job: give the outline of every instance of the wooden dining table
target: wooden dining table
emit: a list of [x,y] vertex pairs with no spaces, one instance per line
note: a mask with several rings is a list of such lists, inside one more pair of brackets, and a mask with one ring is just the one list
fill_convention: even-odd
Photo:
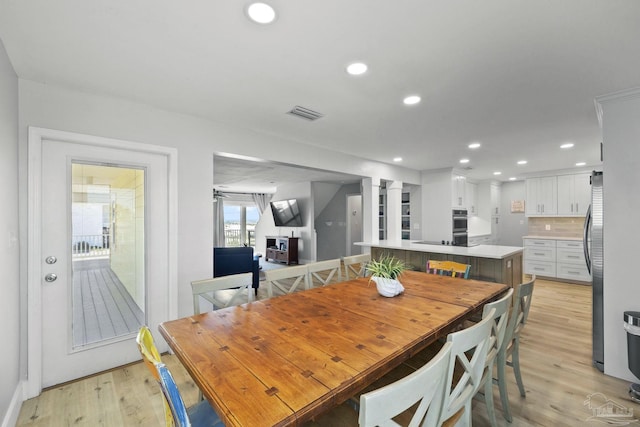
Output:
[[160,332],[207,399],[227,426],[271,426],[300,425],[354,395],[398,365],[450,331],[507,289],[507,285],[406,271],[399,278],[406,291],[394,298],[379,296],[375,283],[364,277],[166,322],[159,326]]

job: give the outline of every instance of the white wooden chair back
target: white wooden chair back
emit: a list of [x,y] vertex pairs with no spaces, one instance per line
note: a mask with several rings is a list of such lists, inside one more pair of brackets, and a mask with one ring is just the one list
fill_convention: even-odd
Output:
[[513,293],[513,288],[509,288],[507,292],[498,300],[484,305],[483,312],[483,319],[492,315],[493,320],[490,340],[488,346],[485,367],[480,386],[484,386],[484,398],[489,420],[492,427],[497,427],[497,423],[493,395],[493,377],[494,365],[497,361],[497,357],[502,345],[506,330],[512,305]]
[[492,310],[494,310],[493,318],[495,323],[492,326],[492,331],[488,351],[486,366],[489,367],[491,372],[496,356],[502,345],[505,335],[509,318],[510,311],[512,304],[514,290],[510,287],[503,297],[494,302],[485,304],[483,311],[483,318],[487,317]]
[[309,289],[308,270],[306,265],[297,266],[264,271],[266,288],[269,298],[273,297],[273,289],[274,287],[286,294],[294,292],[301,287],[305,289]]
[[519,360],[519,346],[520,334],[527,320],[532,300],[532,295],[536,276],[532,275],[531,281],[515,286],[513,298],[513,305],[502,344],[499,350],[496,363],[498,375],[498,382],[504,417],[508,422],[512,422],[512,417],[507,389],[506,368],[508,366],[512,367],[515,375],[516,382],[522,397],[526,397],[526,391],[522,379]]
[[526,323],[531,305],[533,289],[536,278],[534,275],[529,282],[523,283],[516,287],[514,297],[513,308],[505,335],[505,345],[509,346],[511,341],[518,337],[521,331]]
[[393,383],[379,389],[361,395],[359,411],[359,427],[388,426],[400,426],[392,419],[419,402],[418,406],[411,419],[410,426],[434,427],[438,425],[442,402],[445,391],[445,381],[450,360],[452,343],[446,343],[437,354],[425,365],[416,371]]
[[204,299],[212,304],[214,310],[253,301],[252,273],[237,274],[195,281],[191,281],[194,309],[194,314],[200,314],[200,299]]
[[315,281],[319,282],[322,287],[332,282],[335,275],[338,282],[342,280],[341,275],[341,266],[340,259],[335,259],[333,260],[321,261],[309,264],[307,266],[309,274],[309,286],[313,288]]
[[371,261],[371,254],[362,254],[358,255],[343,257],[343,261],[345,273],[345,280],[350,280],[352,274],[356,278],[361,277],[365,277],[367,264]]
[[[441,422],[445,421],[455,415],[464,408],[463,421],[462,425],[471,425],[471,402],[473,397],[479,389],[484,371],[492,329],[494,322],[493,318],[494,308],[481,321],[470,327],[448,335],[447,341],[452,344],[447,377],[445,384],[446,389],[440,417]],[[463,373],[454,385],[454,370],[458,366]],[[471,358],[467,355],[472,353]]]

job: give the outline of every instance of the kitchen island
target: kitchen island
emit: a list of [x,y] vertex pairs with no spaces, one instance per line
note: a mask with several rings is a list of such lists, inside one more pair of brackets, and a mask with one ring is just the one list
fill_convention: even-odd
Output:
[[359,242],[355,245],[371,248],[372,258],[377,259],[386,254],[391,255],[401,260],[416,271],[426,271],[427,260],[448,260],[471,265],[470,278],[480,280],[502,283],[512,286],[522,282],[523,265],[523,247],[488,245],[479,245],[471,247],[467,247],[422,243],[418,241],[396,241],[382,240],[376,243]]

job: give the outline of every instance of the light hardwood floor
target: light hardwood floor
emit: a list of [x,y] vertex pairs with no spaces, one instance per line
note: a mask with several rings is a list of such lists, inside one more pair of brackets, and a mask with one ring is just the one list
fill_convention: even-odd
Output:
[[[613,401],[630,409],[640,418],[640,405],[629,400],[627,393],[629,383],[602,374],[591,366],[591,287],[538,280],[535,286],[529,322],[523,332],[521,344],[521,360],[522,374],[527,393],[527,398],[520,398],[513,376],[508,385],[514,420],[511,426],[585,426],[602,424],[596,421],[587,421],[593,412],[583,404],[592,393],[601,393]],[[143,365],[139,363],[47,390],[38,397],[24,402],[17,426],[31,426],[160,426],[164,425],[162,405],[158,387]],[[174,374],[188,406],[197,400],[197,388],[174,356],[166,355],[162,358]],[[313,424],[325,426],[352,426],[357,418],[346,412],[351,408],[342,407]],[[473,413],[473,425],[480,427],[489,425],[483,399],[475,399]],[[494,394],[499,425],[509,426],[502,417],[499,395],[495,387]],[[639,420],[630,425],[640,425]]]

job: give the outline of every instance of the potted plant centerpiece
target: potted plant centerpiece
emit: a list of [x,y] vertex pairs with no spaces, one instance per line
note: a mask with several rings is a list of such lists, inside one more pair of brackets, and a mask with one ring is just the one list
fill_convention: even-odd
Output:
[[370,282],[372,279],[376,284],[377,289],[379,294],[386,297],[393,297],[403,292],[404,288],[398,280],[398,276],[406,269],[405,263],[397,259],[392,256],[386,255],[377,260],[371,260],[367,265],[367,272],[371,274]]

